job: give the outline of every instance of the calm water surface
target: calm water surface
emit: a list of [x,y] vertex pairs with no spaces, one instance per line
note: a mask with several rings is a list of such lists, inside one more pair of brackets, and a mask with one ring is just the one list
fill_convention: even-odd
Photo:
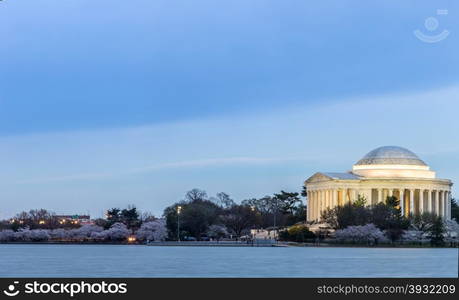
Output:
[[282,248],[192,247],[162,247],[111,245],[0,245],[0,277],[457,277],[457,249],[345,248],[328,248],[296,247]]

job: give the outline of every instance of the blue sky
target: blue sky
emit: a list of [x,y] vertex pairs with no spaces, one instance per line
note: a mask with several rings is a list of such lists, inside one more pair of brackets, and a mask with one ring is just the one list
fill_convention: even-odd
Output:
[[[224,190],[238,200],[272,193],[282,189],[299,190],[303,180],[316,171],[344,171],[368,151],[382,145],[401,145],[417,153],[441,176],[459,182],[458,160],[459,150],[457,112],[459,108],[458,4],[451,1],[288,1],[167,1],[5,0],[0,3],[0,179],[1,217],[7,217],[24,209],[43,207],[61,213],[89,212],[100,216],[105,208],[132,204],[159,215],[164,207],[180,199],[186,191],[194,187],[206,189],[210,194]],[[413,35],[416,28],[432,36],[448,29],[450,36],[437,43],[424,43]],[[426,17],[435,17],[439,22],[439,28],[430,32],[423,26]],[[437,15],[437,9],[448,9],[448,15]]]

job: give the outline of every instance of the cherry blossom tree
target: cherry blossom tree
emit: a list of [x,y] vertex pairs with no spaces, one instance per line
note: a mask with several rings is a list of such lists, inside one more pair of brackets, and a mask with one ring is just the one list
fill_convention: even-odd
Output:
[[0,242],[7,242],[11,241],[15,239],[15,232],[13,230],[7,229],[8,230],[4,230],[0,231]]
[[208,230],[207,232],[207,236],[208,236],[211,238],[218,240],[228,235],[228,232],[226,227],[222,225],[211,225]]
[[373,224],[367,224],[365,225],[349,226],[343,229],[338,230],[334,233],[337,240],[345,242],[368,243],[376,243],[386,241],[387,239],[381,230]]
[[103,230],[103,228],[99,226],[95,225],[91,225],[87,224],[89,225],[84,225],[79,228],[71,230],[71,234],[73,238],[79,240],[83,240],[90,239],[92,235],[93,232],[102,232]]
[[167,231],[166,224],[165,220],[161,219],[160,219],[149,222],[146,222],[142,224],[140,228],[136,233],[136,237],[138,240],[155,241],[164,241],[167,235]]
[[446,231],[445,235],[446,241],[451,243],[458,242],[459,236],[459,225],[456,221],[455,219],[451,220],[446,220],[445,223],[445,227]]
[[108,229],[101,233],[105,235],[105,238],[114,241],[118,241],[127,239],[127,238],[131,233],[131,232],[124,223],[115,223]]

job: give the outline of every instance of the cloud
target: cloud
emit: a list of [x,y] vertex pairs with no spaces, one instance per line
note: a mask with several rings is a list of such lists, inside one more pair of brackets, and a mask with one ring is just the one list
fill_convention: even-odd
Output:
[[169,169],[191,168],[200,167],[220,167],[236,165],[262,165],[292,161],[297,161],[302,159],[300,158],[266,158],[244,157],[231,157],[227,158],[218,158],[183,161],[156,164],[148,166],[135,168],[119,172],[110,172],[88,173],[67,175],[52,177],[40,178],[24,180],[16,182],[16,184],[28,184],[43,183],[67,181],[91,180],[95,180],[118,176],[145,173]]
[[456,154],[459,143],[454,137],[459,130],[459,122],[451,121],[457,119],[459,85],[436,90],[412,93],[341,99],[312,106],[299,103],[293,106],[279,107],[275,110],[209,119],[194,120],[148,126],[72,132],[60,132],[0,137],[0,198],[4,200],[3,215],[32,207],[46,207],[52,210],[71,211],[84,207],[97,214],[108,207],[135,203],[143,210],[161,212],[163,208],[181,198],[186,191],[194,187],[204,188],[211,194],[224,190],[237,199],[262,196],[282,189],[296,191],[307,177],[318,171],[346,171],[370,150],[382,145],[399,145],[414,151],[436,171],[439,177],[459,181],[459,174],[455,167],[459,162]]

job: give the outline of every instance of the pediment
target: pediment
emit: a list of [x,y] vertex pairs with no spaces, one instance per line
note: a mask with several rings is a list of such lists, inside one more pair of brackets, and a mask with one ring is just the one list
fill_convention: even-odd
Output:
[[323,173],[319,172],[317,172],[306,180],[306,183],[310,183],[321,182],[333,180],[333,178]]

